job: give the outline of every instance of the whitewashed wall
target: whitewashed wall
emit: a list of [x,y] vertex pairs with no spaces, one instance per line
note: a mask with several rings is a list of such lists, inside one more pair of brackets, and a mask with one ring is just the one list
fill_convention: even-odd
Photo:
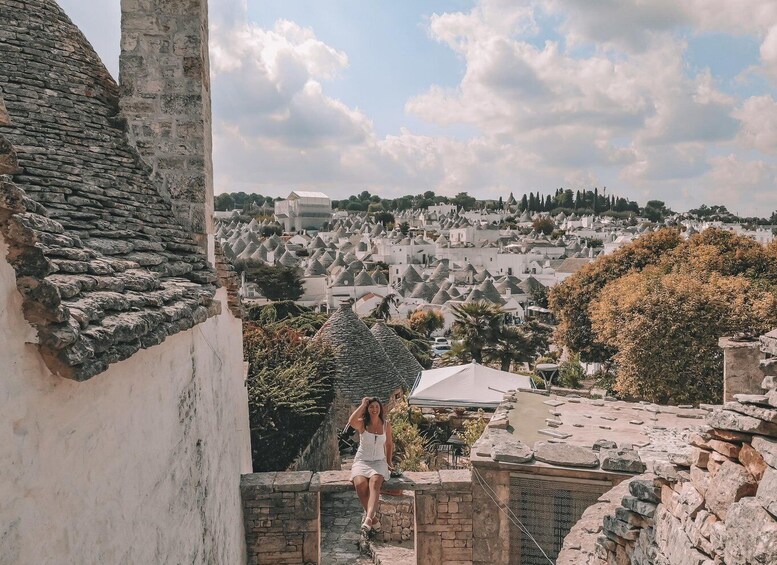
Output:
[[[224,313],[186,332],[168,338],[163,344],[140,352],[83,384],[53,376],[43,363],[33,342],[36,334],[23,318],[13,270],[4,259],[8,250],[0,238],[0,564],[163,563],[245,563],[245,553],[239,487],[240,473],[250,471],[246,393],[243,384],[241,323],[223,306]],[[218,297],[225,303],[225,291],[220,288]]]

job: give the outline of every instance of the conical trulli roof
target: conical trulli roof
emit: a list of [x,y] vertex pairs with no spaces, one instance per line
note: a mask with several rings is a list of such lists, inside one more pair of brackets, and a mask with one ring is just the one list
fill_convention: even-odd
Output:
[[409,391],[415,383],[416,377],[424,369],[393,330],[386,326],[384,322],[380,321],[372,326],[371,332],[388,356],[404,382]]
[[403,276],[403,280],[413,284],[418,283],[424,281],[412,265],[409,265],[405,271]]
[[430,303],[436,305],[442,305],[446,304],[450,299],[451,301],[451,296],[444,289],[440,289],[433,298]]
[[372,278],[367,271],[363,269],[356,277],[354,283],[355,286],[372,286],[375,284]]
[[372,271],[371,275],[376,285],[387,285],[388,281],[382,271],[376,268]]
[[338,367],[337,386],[347,400],[356,405],[366,396],[376,396],[386,402],[396,390],[406,385],[383,348],[361,319],[353,311],[348,303],[342,305],[327,321],[317,333],[315,337],[334,348]]
[[483,298],[492,302],[499,305],[503,305],[504,302],[499,292],[495,287],[490,279],[485,279],[477,288],[482,294]]

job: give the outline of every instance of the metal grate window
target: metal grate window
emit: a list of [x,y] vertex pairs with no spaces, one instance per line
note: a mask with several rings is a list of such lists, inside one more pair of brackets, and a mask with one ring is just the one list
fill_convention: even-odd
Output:
[[[551,559],[555,561],[563,543],[564,538],[586,508],[595,503],[600,496],[613,486],[608,482],[591,480],[555,478],[551,477],[538,479],[536,475],[528,475],[513,473],[510,480],[510,507],[519,519]],[[547,561],[534,543],[515,526],[511,526],[511,545],[510,565],[547,565]]]

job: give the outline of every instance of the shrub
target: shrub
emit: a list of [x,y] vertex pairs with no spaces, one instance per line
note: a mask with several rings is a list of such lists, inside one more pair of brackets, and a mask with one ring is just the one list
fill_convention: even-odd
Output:
[[463,430],[462,437],[466,444],[471,447],[482,435],[489,421],[486,419],[482,409],[478,409],[478,418],[476,419],[465,420],[463,423]]
[[285,326],[262,327],[248,323],[244,329],[244,358],[249,364],[248,380],[249,412],[253,467],[255,472],[285,470],[320,426],[325,413],[334,398],[334,383],[336,364],[332,350],[321,343],[310,341],[299,331]]

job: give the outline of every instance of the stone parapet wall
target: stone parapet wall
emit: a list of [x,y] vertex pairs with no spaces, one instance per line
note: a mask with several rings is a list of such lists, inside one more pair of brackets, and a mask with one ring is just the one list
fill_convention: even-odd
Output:
[[432,563],[442,565],[459,565],[473,562],[473,510],[470,472],[465,470],[439,471],[439,483],[433,482],[425,489],[416,491],[415,500],[415,519],[416,557],[418,563]]
[[[317,473],[299,471],[289,472],[254,473],[243,476],[241,482],[248,564],[319,563],[321,534],[320,507],[320,494],[354,493],[348,471],[325,471]],[[437,472],[406,473],[403,477],[384,482],[386,492],[404,491],[404,495],[382,494],[380,517],[385,535],[393,542],[397,533],[403,541],[412,533],[418,563],[441,565],[461,565],[474,563],[472,479],[468,470],[444,470]],[[499,511],[492,504],[486,511]]]
[[243,476],[241,482],[245,531],[249,565],[276,564],[306,564],[319,562],[320,545],[319,494],[309,489],[313,473],[307,471],[278,473],[256,473]]
[[[654,465],[655,480],[640,485],[641,498],[631,489],[632,496],[623,497],[620,506],[603,518],[603,533],[597,540],[596,558],[589,563],[673,564],[744,563],[777,563],[777,376],[768,376],[760,383],[765,394],[736,394],[734,402],[728,402],[707,417],[709,427],[691,436],[690,443],[693,449],[690,456]],[[776,366],[768,360],[760,365],[770,371]]]
[[415,528],[414,523],[414,512],[415,504],[413,492],[406,492],[399,495],[381,495],[381,499],[378,517],[383,529],[377,534],[376,540],[386,542],[402,542],[414,539]]

